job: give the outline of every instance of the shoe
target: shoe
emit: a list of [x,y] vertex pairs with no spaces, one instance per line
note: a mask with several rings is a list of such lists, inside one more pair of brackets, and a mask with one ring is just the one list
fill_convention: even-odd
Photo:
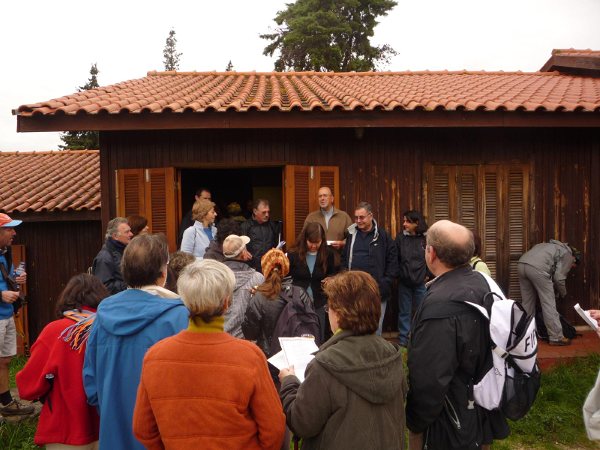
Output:
[[561,339],[557,341],[549,340],[549,345],[552,346],[566,346],[571,345],[571,339],[565,338],[567,337],[562,337]]
[[34,413],[34,407],[30,405],[26,405],[15,399],[13,399],[8,405],[4,405],[0,406],[0,413],[2,416],[6,416],[27,415]]

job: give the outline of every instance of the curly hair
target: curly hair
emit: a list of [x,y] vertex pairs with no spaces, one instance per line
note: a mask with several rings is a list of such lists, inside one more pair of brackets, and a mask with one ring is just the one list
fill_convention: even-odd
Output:
[[337,314],[339,327],[344,330],[350,331],[357,335],[373,334],[377,331],[381,312],[381,300],[380,293],[377,283],[370,274],[360,271],[346,271],[332,277],[324,286],[324,293],[328,299],[328,307]]

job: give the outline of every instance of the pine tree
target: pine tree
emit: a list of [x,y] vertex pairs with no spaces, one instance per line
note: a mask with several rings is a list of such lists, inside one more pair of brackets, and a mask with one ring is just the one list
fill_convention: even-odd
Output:
[[370,40],[378,23],[376,19],[387,14],[397,4],[395,0],[297,0],[286,5],[287,9],[278,12],[274,20],[279,27],[272,33],[259,36],[272,42],[264,49],[263,55],[271,56],[279,50],[279,56],[275,63],[275,71],[293,70],[298,71],[370,71],[389,63],[391,57],[397,54],[393,48],[387,44],[380,46],[372,46]]
[[225,71],[230,72],[228,71],[233,71],[234,69],[234,67],[231,60],[229,60],[229,62],[226,67]]
[[[99,135],[98,131],[68,131],[60,135],[60,139],[64,142],[65,145],[59,145],[60,150],[74,150],[95,149],[99,149]],[[88,90],[98,88],[99,86],[97,78],[99,71],[95,62],[91,67],[90,72],[90,77],[86,83],[82,86],[78,87],[78,91]]]
[[177,41],[175,37],[175,32],[172,28],[167,39],[165,47],[163,51],[164,61],[163,60],[165,71],[175,71],[179,69],[180,56],[182,56],[182,53],[177,53],[176,47]]

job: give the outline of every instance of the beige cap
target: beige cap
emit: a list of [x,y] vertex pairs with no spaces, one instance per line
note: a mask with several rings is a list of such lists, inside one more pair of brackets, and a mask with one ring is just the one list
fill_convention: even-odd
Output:
[[223,253],[224,257],[229,259],[237,257],[245,248],[250,241],[249,237],[245,236],[230,235],[225,238],[223,245]]

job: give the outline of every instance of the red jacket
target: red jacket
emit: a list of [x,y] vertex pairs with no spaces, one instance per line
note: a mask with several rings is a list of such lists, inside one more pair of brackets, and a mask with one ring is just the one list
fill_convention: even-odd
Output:
[[[64,318],[50,323],[44,328],[31,349],[31,356],[25,366],[15,377],[21,399],[34,400],[49,394],[42,409],[34,440],[36,444],[41,446],[48,443],[57,443],[71,445],[84,445],[98,440],[99,418],[95,408],[87,405],[86,396],[83,389],[82,374],[85,344],[80,351],[74,350],[60,336],[63,330],[76,322],[70,319]],[[44,376],[50,373],[54,375],[53,388],[49,391],[50,385]]]

